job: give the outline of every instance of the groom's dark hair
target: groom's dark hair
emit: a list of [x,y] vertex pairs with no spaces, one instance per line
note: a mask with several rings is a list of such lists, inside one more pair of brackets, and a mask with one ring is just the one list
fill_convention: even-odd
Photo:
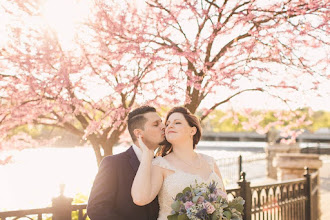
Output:
[[137,137],[133,134],[134,129],[140,129],[144,130],[144,126],[147,120],[144,116],[145,113],[152,112],[156,112],[156,109],[153,107],[146,105],[144,106],[142,106],[135,109],[128,114],[127,124],[128,128],[128,130],[133,141],[134,143],[137,139]]

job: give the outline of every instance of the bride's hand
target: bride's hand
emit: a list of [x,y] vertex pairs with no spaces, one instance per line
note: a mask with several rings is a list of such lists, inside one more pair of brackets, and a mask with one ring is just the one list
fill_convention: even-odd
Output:
[[154,151],[148,148],[142,140],[142,137],[140,136],[139,135],[137,139],[141,150],[142,150],[142,155],[145,155],[149,157],[153,158],[154,154]]

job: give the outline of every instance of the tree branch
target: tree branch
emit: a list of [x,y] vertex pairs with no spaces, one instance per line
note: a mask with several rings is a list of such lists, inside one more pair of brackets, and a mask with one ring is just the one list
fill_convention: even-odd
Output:
[[211,62],[211,65],[208,66],[208,69],[212,68],[215,64],[226,51],[228,49],[229,49],[234,42],[238,41],[247,37],[249,37],[252,35],[248,33],[246,33],[244,34],[239,36],[234,39],[233,39],[225,45],[213,59]]
[[176,17],[172,14],[170,10],[166,8],[160,3],[159,4],[158,0],[154,1],[157,3],[158,7],[155,5],[153,5],[147,2],[147,4],[151,6],[151,7],[155,7],[165,11],[169,14],[178,26],[178,29],[181,34],[182,32],[182,34],[188,43],[189,41],[180,24]]
[[224,100],[213,105],[208,112],[201,117],[201,120],[204,120],[209,114],[211,112],[217,107],[222,104],[226,103],[227,102],[236,96],[242,93],[249,91],[259,91],[263,92],[264,90],[261,88],[256,88],[254,89],[247,89],[240,91],[236,93]]

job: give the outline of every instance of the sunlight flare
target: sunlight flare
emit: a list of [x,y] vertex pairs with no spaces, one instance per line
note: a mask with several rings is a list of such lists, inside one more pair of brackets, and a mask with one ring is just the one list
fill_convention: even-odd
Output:
[[85,19],[88,15],[89,9],[90,11],[91,1],[87,0],[83,0],[79,1],[75,0],[47,0],[44,5],[42,14],[45,19],[46,23],[57,33],[60,40],[65,46],[69,46],[73,42],[76,31],[77,25]]

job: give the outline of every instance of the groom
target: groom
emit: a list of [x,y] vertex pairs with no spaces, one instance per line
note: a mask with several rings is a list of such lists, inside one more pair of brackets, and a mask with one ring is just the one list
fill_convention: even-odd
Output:
[[131,195],[131,187],[140,163],[142,152],[139,147],[137,137],[141,135],[145,144],[151,149],[155,150],[164,140],[164,125],[155,108],[148,106],[142,106],[129,113],[127,123],[128,129],[134,144],[125,152],[116,155],[105,157],[100,164],[99,170],[94,182],[89,199],[87,209],[87,214],[91,220],[156,220],[158,216],[159,208],[157,196],[150,204],[143,206],[138,206],[134,204]]

